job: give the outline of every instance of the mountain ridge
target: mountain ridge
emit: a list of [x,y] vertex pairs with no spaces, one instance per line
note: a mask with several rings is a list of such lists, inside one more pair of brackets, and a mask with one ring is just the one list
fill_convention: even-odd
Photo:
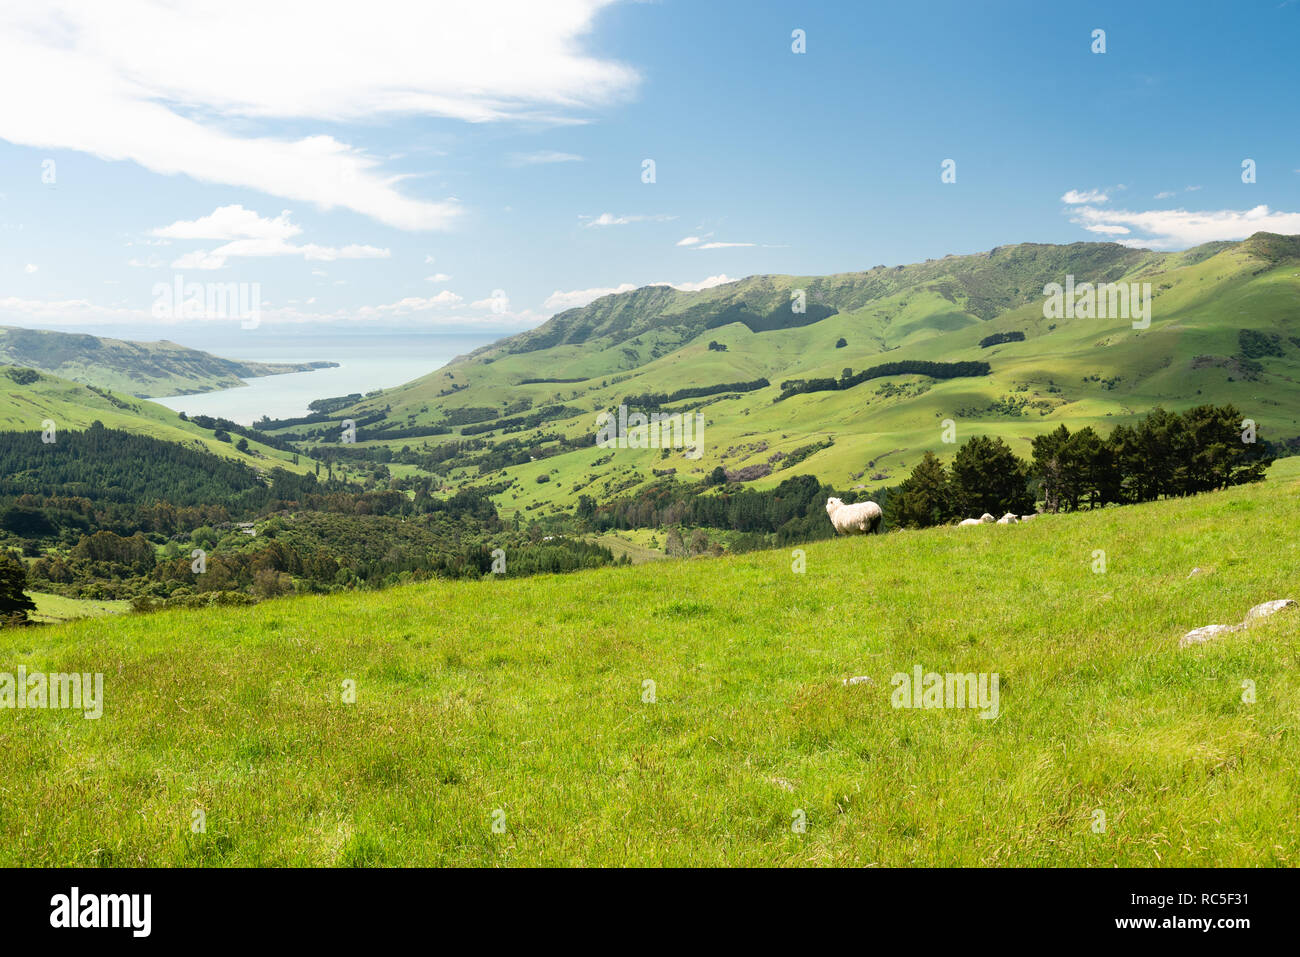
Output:
[[338,366],[335,362],[271,363],[227,359],[163,339],[151,343],[74,333],[0,325],[0,365],[33,368],[68,380],[119,390],[144,399],[246,386],[242,379],[305,371]]

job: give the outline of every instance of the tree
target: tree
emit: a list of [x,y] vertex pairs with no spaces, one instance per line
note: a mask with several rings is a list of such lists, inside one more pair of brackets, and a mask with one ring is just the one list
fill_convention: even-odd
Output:
[[985,436],[974,436],[959,449],[951,468],[952,483],[960,512],[971,513],[1027,512],[1033,505],[1033,498],[1028,488],[1028,465],[1014,454],[1002,439]]
[[1070,500],[1073,492],[1067,474],[1064,451],[1071,435],[1066,425],[1060,425],[1056,430],[1037,436],[1032,442],[1033,473],[1041,480],[1045,511],[1053,512],[1060,511],[1063,505]]
[[1194,407],[1183,414],[1189,446],[1189,455],[1184,471],[1184,494],[1194,494],[1261,479],[1270,459],[1260,451],[1263,447],[1256,433],[1254,445],[1243,440],[1242,428],[1243,416],[1231,405],[1221,407],[1207,406]]
[[895,515],[893,524],[903,527],[927,527],[946,523],[957,515],[954,498],[954,492],[947,470],[934,452],[926,452],[909,476],[900,486],[895,498]]
[[35,610],[35,602],[24,593],[27,586],[27,576],[26,569],[22,561],[4,550],[0,555],[0,619],[6,624],[22,624],[28,621],[28,612]]

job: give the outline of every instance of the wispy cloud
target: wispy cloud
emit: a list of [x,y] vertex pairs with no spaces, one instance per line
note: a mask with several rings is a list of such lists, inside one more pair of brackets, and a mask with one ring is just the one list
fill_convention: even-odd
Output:
[[675,220],[677,216],[663,215],[617,215],[610,213],[602,213],[597,216],[585,215],[579,215],[579,219],[586,227],[601,227],[631,224],[641,222],[661,222]]
[[1072,221],[1093,232],[1102,233],[1138,232],[1144,235],[1120,241],[1123,245],[1159,249],[1178,249],[1218,240],[1240,240],[1260,231],[1290,234],[1300,233],[1300,213],[1271,210],[1267,205],[1260,205],[1247,210],[1190,211],[1184,209],[1136,211],[1103,209],[1087,206],[1072,209]]
[[527,153],[512,153],[507,159],[508,165],[517,167],[522,166],[580,162],[584,160],[583,156],[577,154],[546,150]]
[[1105,191],[1098,189],[1093,189],[1080,191],[1071,189],[1061,196],[1061,202],[1073,205],[1077,204],[1098,203],[1108,202],[1109,197]]
[[[268,122],[287,120],[297,129],[358,126],[379,117],[439,116],[477,123],[509,121],[573,122],[576,114],[627,97],[640,80],[630,67],[586,54],[582,45],[606,0],[483,0],[460,4],[413,4],[399,0],[369,0],[363,17],[341,0],[321,0],[307,15],[299,4],[269,4],[261,0],[173,0],[120,0],[113,4],[53,0],[39,6],[7,4],[0,7],[0,89],[24,93],[6,96],[0,115],[0,137],[19,145],[84,152],[106,160],[128,160],[161,175],[183,174],[201,182],[246,188],[326,208],[342,207],[403,230],[444,229],[458,219],[459,204],[400,193],[396,176],[381,169],[384,160],[321,131],[291,139],[270,131]],[[238,51],[236,66],[214,51]]]
[[[559,312],[566,309],[584,306],[604,296],[632,291],[640,287],[632,283],[623,283],[616,286],[564,291],[556,290],[543,302],[543,310],[552,313]],[[652,286],[670,286],[681,291],[699,291],[736,280],[720,273],[695,282],[663,282],[642,284]]]

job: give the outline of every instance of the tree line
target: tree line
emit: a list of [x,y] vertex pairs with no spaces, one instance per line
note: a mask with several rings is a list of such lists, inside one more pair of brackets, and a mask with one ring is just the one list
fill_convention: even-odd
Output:
[[941,380],[962,377],[976,377],[988,375],[991,370],[988,362],[980,361],[940,362],[921,360],[902,360],[877,365],[856,373],[846,367],[839,379],[828,377],[823,378],[786,380],[781,383],[781,393],[774,401],[778,402],[799,394],[849,389],[869,380],[882,377],[907,374],[918,374]]
[[986,513],[995,514],[1029,512],[1041,496],[1044,511],[1062,511],[1150,501],[1163,497],[1191,495],[1260,480],[1273,459],[1271,446],[1259,437],[1257,428],[1233,406],[1202,405],[1178,414],[1158,407],[1135,426],[1119,425],[1105,438],[1090,426],[1072,432],[1064,425],[1033,440],[1031,461],[1016,456],[1002,439],[982,435],[971,438],[957,452],[949,468],[929,451],[891,497],[890,524],[906,527],[926,527]]

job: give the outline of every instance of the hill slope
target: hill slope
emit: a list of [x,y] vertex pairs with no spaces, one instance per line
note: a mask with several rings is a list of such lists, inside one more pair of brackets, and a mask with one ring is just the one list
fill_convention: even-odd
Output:
[[146,343],[86,335],[0,326],[0,364],[34,368],[63,378],[146,398],[203,392],[246,385],[241,379],[305,371],[338,365],[331,362],[290,363],[265,363],[230,360],[164,340]]
[[[1101,428],[1136,419],[1158,404],[1180,409],[1204,402],[1236,404],[1271,441],[1300,438],[1300,238],[1260,234],[1239,243],[1213,243],[1180,253],[1153,253],[1106,243],[1007,246],[981,254],[826,277],[758,276],[695,293],[650,286],[561,313],[539,328],[478,350],[443,369],[335,414],[360,423],[360,448],[379,444],[411,456],[470,438],[484,446],[439,459],[438,476],[449,487],[477,483],[509,488],[495,497],[504,512],[572,503],[582,491],[599,499],[651,479],[655,468],[695,481],[719,466],[733,473],[748,468],[762,486],[805,472],[839,485],[897,483],[926,450],[951,454],[941,435],[944,420],[956,422],[958,443],[976,432],[1003,436],[1023,456],[1034,436],[1062,424]],[[626,397],[765,380],[770,386],[672,402],[665,409],[705,412],[705,455],[693,461],[678,451],[592,448],[596,412],[614,408]],[[1151,326],[1135,330],[1131,318],[1045,319],[1043,287],[1069,275],[1086,282],[1151,283]],[[850,388],[780,398],[784,380],[827,379],[897,361],[988,362],[989,375],[941,380],[909,373],[876,377]],[[283,430],[311,441],[338,441],[334,421]],[[825,446],[787,469],[786,458],[811,444]],[[803,290],[807,311],[791,312],[791,297]]]
[[[1300,754],[1300,613],[1293,610],[1205,646],[1179,651],[1178,636],[1203,623],[1237,621],[1252,604],[1300,592],[1300,482],[1289,466],[1272,482],[1201,497],[1057,516],[1018,526],[937,529],[806,545],[807,571],[796,575],[786,550],[509,581],[440,582],[380,592],[279,600],[244,609],[174,612],[0,632],[7,669],[105,672],[103,717],[93,721],[65,711],[11,711],[0,729],[9,769],[0,806],[0,865],[690,864],[1288,866],[1300,865]],[[924,670],[999,674],[999,718],[985,721],[971,710],[903,710],[890,707],[892,674]],[[345,680],[355,681],[355,704],[340,700]],[[1096,549],[1106,551],[1106,573],[1093,573]],[[204,833],[191,832],[196,809],[207,815]],[[1243,701],[1247,678],[1258,696]]]
[[295,465],[293,454],[253,441],[248,442],[249,452],[241,452],[232,441],[223,441],[216,437],[215,431],[183,419],[173,410],[142,399],[122,397],[107,389],[68,381],[30,369],[0,366],[0,431],[41,432],[47,419],[54,422],[56,440],[59,431],[88,429],[95,420],[107,427],[202,448],[222,456],[239,460],[261,471],[279,467],[296,472],[307,472],[315,463],[305,456],[299,456]]

